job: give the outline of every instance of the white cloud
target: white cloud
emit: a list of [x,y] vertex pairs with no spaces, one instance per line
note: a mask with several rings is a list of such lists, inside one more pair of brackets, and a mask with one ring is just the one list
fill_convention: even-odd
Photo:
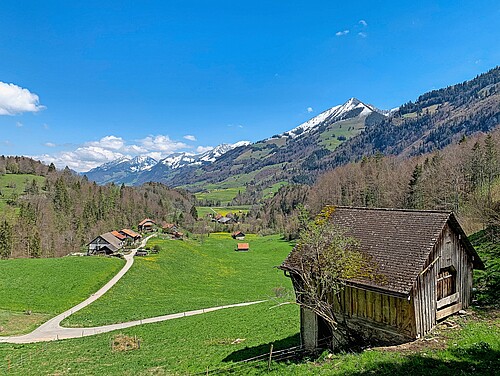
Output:
[[24,126],[23,123],[19,122],[16,122],[16,127],[20,128]]
[[161,135],[155,136],[149,136],[139,141],[141,146],[145,149],[149,151],[160,151],[169,154],[180,149],[188,147],[185,143],[180,142],[171,140],[169,136]]
[[46,142],[45,144],[44,142],[44,146],[52,148],[57,146],[56,145],[56,144],[51,142]]
[[346,35],[351,31],[347,30],[343,30],[345,31],[339,31],[334,34],[337,36],[341,36]]
[[366,38],[367,37],[367,33],[363,32],[359,32],[358,35],[363,38]]
[[14,115],[26,112],[37,112],[44,109],[46,107],[39,104],[39,99],[38,95],[31,93],[28,89],[22,88],[14,84],[5,83],[0,81],[0,115]]
[[203,153],[214,149],[214,147],[210,146],[199,146],[196,148],[196,152],[199,153]]
[[[102,138],[96,141],[89,141],[77,147],[73,150],[64,151],[50,155],[46,154],[39,156],[34,156],[34,158],[39,159],[47,163],[53,163],[60,168],[67,166],[77,171],[87,171],[104,163],[123,157],[133,157],[139,155],[144,155],[149,156],[157,160],[163,159],[168,155],[178,150],[188,148],[188,145],[182,142],[171,140],[168,136],[164,135],[149,136],[129,144],[121,137],[110,135]],[[48,142],[43,145],[49,147],[57,146],[55,144]]]
[[195,141],[197,140],[195,136],[193,135],[186,135],[182,137],[185,139],[191,141]]
[[125,140],[124,142],[123,138],[110,135],[111,136],[106,136],[102,138],[98,141],[94,141],[86,143],[86,146],[90,146],[101,147],[106,149],[117,150],[122,149],[125,144]]
[[49,129],[49,125],[45,123],[43,125],[43,129],[48,130]]
[[307,110],[308,113],[312,113],[314,111],[312,107],[308,107]]
[[367,22],[365,20],[361,19],[359,22],[359,24],[360,24],[365,27],[368,26]]

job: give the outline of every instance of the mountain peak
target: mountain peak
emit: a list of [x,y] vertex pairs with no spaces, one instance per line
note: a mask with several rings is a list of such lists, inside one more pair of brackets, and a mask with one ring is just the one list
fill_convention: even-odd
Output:
[[369,115],[373,112],[378,112],[386,117],[386,113],[377,109],[373,106],[367,105],[355,97],[350,97],[344,104],[335,106],[321,113],[315,117],[289,131],[283,133],[276,138],[286,137],[287,138],[295,138],[311,131],[321,124],[327,122],[331,123],[355,117],[365,117]]

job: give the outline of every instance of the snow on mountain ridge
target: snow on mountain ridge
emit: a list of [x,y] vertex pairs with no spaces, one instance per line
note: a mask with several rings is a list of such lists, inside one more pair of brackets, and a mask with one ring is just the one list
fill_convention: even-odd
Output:
[[368,116],[373,112],[377,112],[387,116],[386,112],[378,109],[370,105],[367,105],[353,97],[343,104],[335,106],[323,112],[304,123],[303,123],[289,131],[283,133],[271,138],[280,138],[284,137],[295,138],[309,132],[315,128],[320,124],[326,121],[336,122],[337,121],[344,120],[350,112],[356,109],[361,109],[361,112],[356,116]]

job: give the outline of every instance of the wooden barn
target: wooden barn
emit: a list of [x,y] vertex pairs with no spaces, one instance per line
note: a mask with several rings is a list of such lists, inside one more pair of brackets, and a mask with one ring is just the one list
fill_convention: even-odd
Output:
[[238,240],[244,240],[245,238],[245,234],[241,231],[237,230],[239,231],[234,231],[231,235],[232,238]]
[[236,251],[249,251],[249,243],[238,243],[237,246]]
[[[336,312],[343,312],[349,327],[354,330],[368,341],[390,343],[403,342],[419,338],[429,332],[439,320],[468,307],[471,297],[473,268],[483,269],[483,264],[452,212],[337,207],[332,218],[334,225],[344,229],[346,233],[359,241],[361,250],[378,265],[378,272],[382,277],[378,283],[372,280],[348,280],[337,300],[330,297]],[[301,307],[301,337],[304,346],[309,349],[317,348],[332,335],[323,320],[311,311]],[[296,289],[301,281],[297,273],[300,256],[295,248],[280,267],[291,278]]]
[[151,219],[147,218],[143,220],[138,224],[138,230],[144,232],[150,232],[154,230],[154,226],[156,225],[156,222]]
[[88,252],[87,250],[88,255],[99,254],[112,254],[114,253],[123,247],[123,241],[119,239],[111,232],[107,232],[98,236],[94,239],[88,244]]
[[142,237],[141,235],[132,230],[128,229],[121,229],[123,230],[118,231],[125,236],[126,236],[126,239],[130,239],[133,242],[135,242],[141,239]]

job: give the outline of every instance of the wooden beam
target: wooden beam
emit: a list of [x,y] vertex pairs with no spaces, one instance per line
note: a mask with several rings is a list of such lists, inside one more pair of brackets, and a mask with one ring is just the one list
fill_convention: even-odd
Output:
[[458,292],[451,295],[441,299],[437,301],[437,308],[438,310],[443,307],[450,304],[457,302],[459,299],[459,294]]
[[463,303],[459,302],[458,303],[454,305],[441,310],[437,311],[436,316],[436,320],[439,320],[448,316],[452,314],[457,312],[462,309],[462,304]]

